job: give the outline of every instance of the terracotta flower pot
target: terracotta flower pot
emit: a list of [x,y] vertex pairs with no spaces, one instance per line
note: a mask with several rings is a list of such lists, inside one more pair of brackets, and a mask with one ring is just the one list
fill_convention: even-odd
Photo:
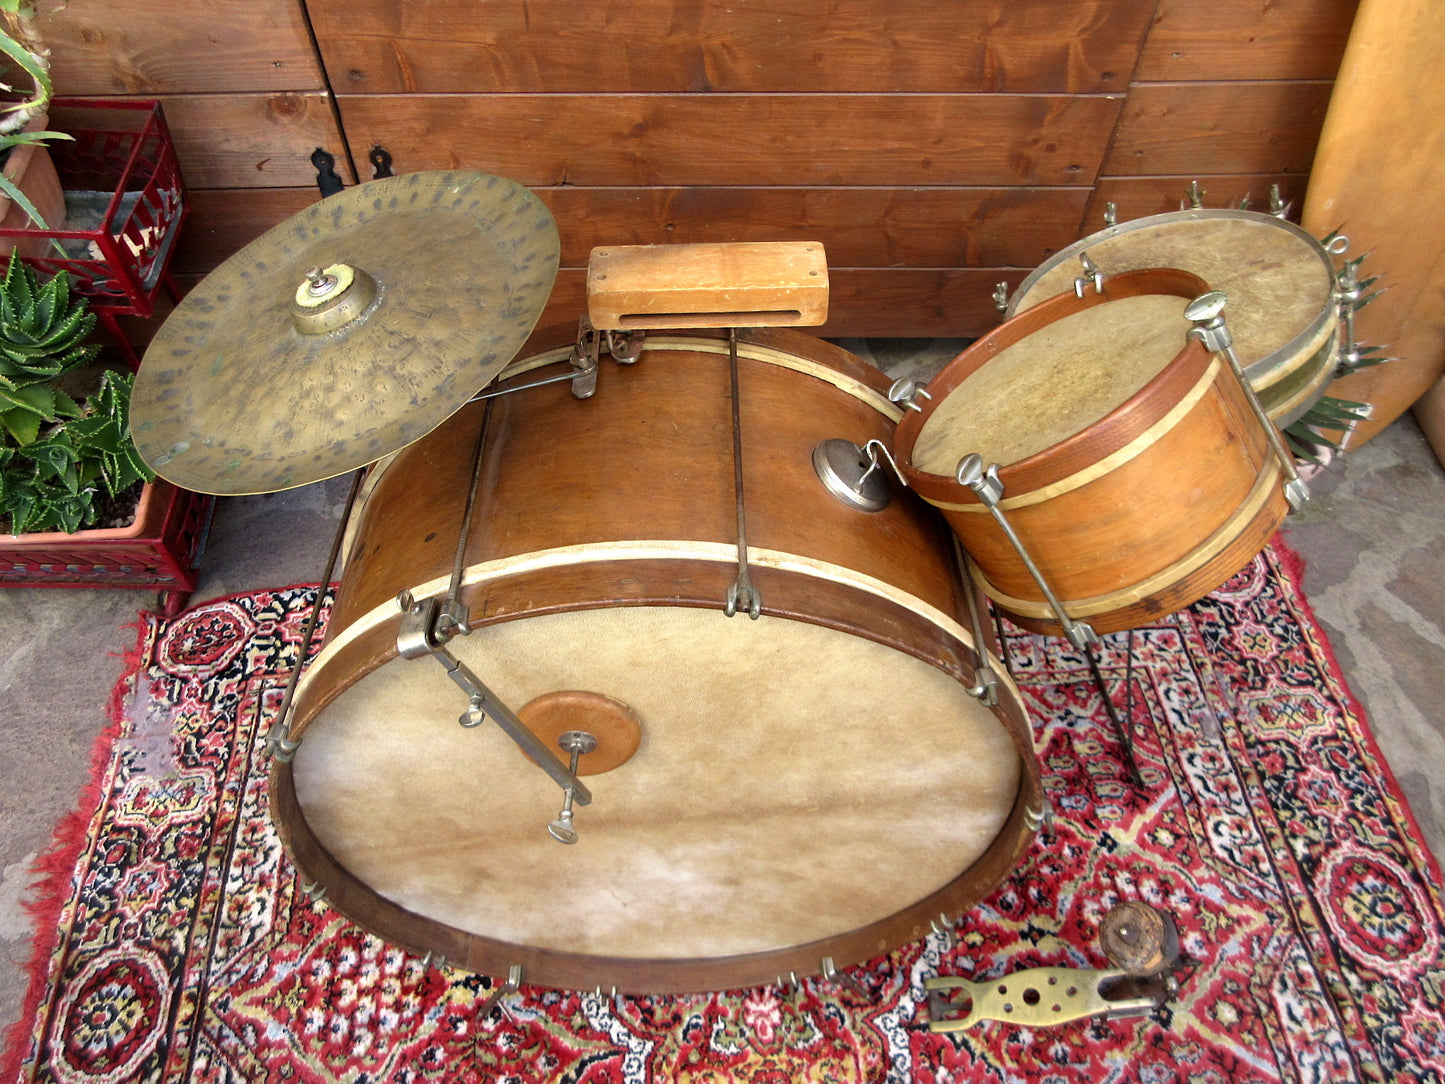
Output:
[[[49,152],[44,145],[21,144],[12,147],[5,161],[3,172],[36,207],[51,231],[62,229],[67,215],[64,192]],[[33,238],[0,237],[0,257],[17,249],[24,258],[40,258],[54,253],[48,236],[38,235]],[[32,225],[30,216],[9,198],[0,193],[0,227],[24,229]],[[49,115],[40,114],[26,123],[24,131],[45,131]]]
[[0,587],[153,588],[164,593],[164,607],[169,616],[179,612],[196,583],[197,571],[215,498],[181,489],[161,478],[144,486],[134,522],[126,527],[82,530],[73,533],[49,532],[0,536]]

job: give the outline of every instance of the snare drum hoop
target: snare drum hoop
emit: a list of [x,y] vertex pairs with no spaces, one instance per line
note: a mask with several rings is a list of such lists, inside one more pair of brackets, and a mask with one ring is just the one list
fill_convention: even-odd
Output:
[[[1000,352],[1066,317],[1120,298],[1149,294],[1170,294],[1183,298],[1195,298],[1207,290],[1197,275],[1177,269],[1157,268],[1125,272],[1106,278],[1102,294],[1089,286],[1082,298],[1071,293],[1056,296],[1031,307],[979,339],[945,367],[929,388],[930,394],[921,411],[907,412],[897,428],[894,448],[899,469],[912,487],[930,503],[981,505],[981,498],[954,477],[925,471],[912,463],[912,453],[923,428],[943,401]],[[1188,391],[1203,382],[1217,365],[1200,341],[1186,337],[1178,354],[1154,378],[1092,425],[1016,462],[998,465],[1006,496],[1031,492],[1066,480],[1123,450],[1170,414]]]
[[[1200,208],[1160,214],[1116,224],[1082,239],[1057,252],[1027,276],[1009,299],[1006,316],[1013,317],[1043,302],[1045,296],[1030,300],[1029,296],[1042,280],[1061,266],[1113,239],[1177,224],[1202,223],[1224,220],[1244,221],[1280,231],[1304,245],[1318,263],[1330,287],[1326,304],[1295,336],[1263,356],[1245,364],[1243,368],[1253,387],[1262,392],[1284,376],[1289,368],[1280,368],[1281,361],[1301,356],[1312,357],[1333,341],[1333,329],[1337,321],[1336,272],[1330,255],[1317,239],[1298,225],[1270,214],[1225,208]],[[1180,269],[1192,272],[1183,258]],[[1108,268],[1101,268],[1107,281],[1111,276]],[[1333,365],[1326,365],[1326,371],[1332,371]],[[1124,271],[1139,269],[1131,266]]]

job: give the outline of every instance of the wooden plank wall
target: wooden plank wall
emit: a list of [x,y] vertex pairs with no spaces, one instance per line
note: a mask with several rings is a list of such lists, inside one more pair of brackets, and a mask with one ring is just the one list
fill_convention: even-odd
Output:
[[194,281],[250,239],[316,198],[310,152],[319,145],[335,153],[349,181],[368,174],[367,151],[381,145],[400,171],[459,167],[495,173],[534,187],[558,217],[564,265],[544,323],[574,319],[581,307],[586,258],[593,245],[728,240],[821,239],[831,265],[832,315],[823,335],[976,336],[994,325],[993,284],[1018,281],[1051,253],[1099,227],[1108,201],[1126,218],[1177,208],[1194,178],[1211,205],[1262,204],[1272,183],[1299,205],[1356,0],[798,0],[782,5],[743,0],[222,0],[163,5],[159,0],[39,0],[61,94],[160,96],[194,196],[192,224],[176,260],[183,281]]

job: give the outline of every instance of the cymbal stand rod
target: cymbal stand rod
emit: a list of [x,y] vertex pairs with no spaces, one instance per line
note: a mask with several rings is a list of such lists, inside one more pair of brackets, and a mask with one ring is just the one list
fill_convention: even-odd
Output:
[[273,754],[284,762],[288,761],[295,750],[295,743],[289,740],[287,720],[293,698],[314,637],[324,596],[330,585],[347,529],[367,467],[362,467],[353,472],[351,484],[341,517],[331,545],[324,572],[318,587],[316,597],[303,629],[297,662],[291,672],[276,721],[267,737],[267,743]]
[[992,707],[998,703],[998,681],[989,663],[979,603],[970,571],[969,559],[956,535],[950,533],[955,560],[960,574],[961,584],[969,612],[977,662],[974,673],[974,685],[967,691],[985,706]]
[[489,430],[493,405],[489,400],[483,409],[483,418],[474,449],[470,481],[459,532],[447,597],[438,615],[438,633],[447,639],[456,634],[470,634],[468,608],[458,599],[465,567],[465,556],[468,543],[486,442]]
[[1119,739],[1125,763],[1131,782],[1136,789],[1142,792],[1145,786],[1135,758],[1130,723],[1126,723],[1119,714],[1103,676],[1092,646],[1085,646],[1082,650],[1106,711]]
[[467,401],[470,403],[497,398],[506,395],[566,381],[574,381],[576,377],[576,371],[574,367],[569,372],[555,376],[543,378],[523,384],[498,388],[488,391],[480,392]]
[[1134,651],[1134,635],[1135,631],[1132,627],[1127,631],[1126,646],[1125,689],[1125,703],[1124,716],[1132,738],[1133,730],[1133,713],[1134,701],[1132,680],[1135,656]]

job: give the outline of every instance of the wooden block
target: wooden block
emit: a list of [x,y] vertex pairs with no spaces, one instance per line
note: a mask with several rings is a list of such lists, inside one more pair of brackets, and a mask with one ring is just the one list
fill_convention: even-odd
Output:
[[741,243],[609,247],[594,249],[589,260],[587,287],[589,317],[594,327],[605,330],[716,327],[817,326],[827,320],[828,274],[823,246],[816,242],[745,242]]
[[[948,269],[830,268],[829,273],[829,320],[810,333],[823,338],[856,337],[904,338],[979,337],[995,327],[1002,319],[994,304],[993,292],[998,282],[1005,282],[1010,292],[1017,289],[1028,271],[1014,268]],[[576,334],[578,320],[586,311],[586,273],[580,269],[561,269],[537,328],[564,327],[569,330],[552,347]],[[545,340],[543,336],[534,335],[529,350]]]

